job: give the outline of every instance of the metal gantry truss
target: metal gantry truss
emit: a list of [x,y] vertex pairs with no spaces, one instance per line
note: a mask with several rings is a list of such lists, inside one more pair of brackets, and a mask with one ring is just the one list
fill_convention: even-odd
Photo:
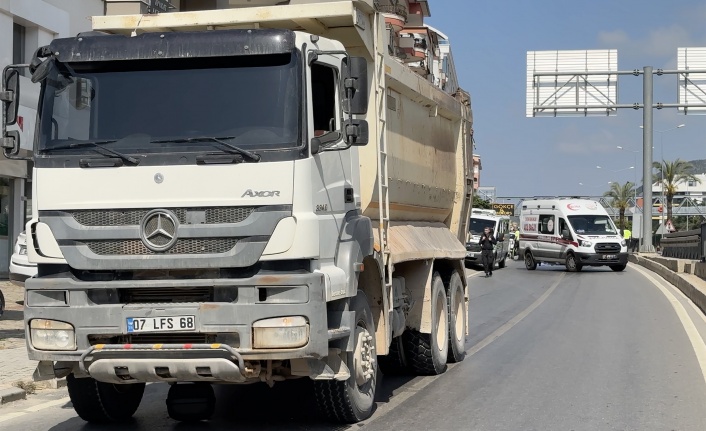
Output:
[[[676,196],[673,201],[672,216],[699,216],[706,220],[706,199],[702,200],[697,199],[687,196]],[[533,196],[531,197],[498,197],[490,203],[511,203],[515,204],[515,216],[519,216],[523,201],[538,198],[565,198],[565,196]],[[601,203],[611,217],[619,217],[619,210],[612,206],[612,199],[604,196],[571,196],[571,198],[584,199],[589,199]],[[663,215],[659,210],[660,205],[663,206],[664,215],[666,211],[667,202],[658,196],[652,199],[652,217]],[[628,207],[625,213],[626,217],[630,217],[634,214],[643,214],[643,208],[636,205],[635,198],[631,197],[628,201]]]

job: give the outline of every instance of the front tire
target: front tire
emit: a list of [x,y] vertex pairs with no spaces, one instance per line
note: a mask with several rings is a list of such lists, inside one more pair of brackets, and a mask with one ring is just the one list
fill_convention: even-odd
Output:
[[568,272],[577,272],[581,271],[582,267],[575,255],[576,254],[570,253],[566,256],[566,260],[565,265]]
[[448,329],[448,306],[447,297],[444,285],[439,273],[435,272],[432,278],[431,287],[431,296],[432,326],[430,334],[424,334],[417,330],[408,329],[403,334],[405,351],[411,370],[418,375],[437,375],[443,373],[446,369],[449,342]]
[[611,270],[615,271],[616,272],[621,272],[625,270],[627,265],[625,264],[619,264],[617,265],[610,265]]
[[467,309],[463,284],[458,273],[454,272],[448,282],[448,289],[449,336],[448,363],[456,363],[462,361],[465,356],[465,331],[467,323]]
[[531,251],[526,251],[524,256],[525,264],[527,270],[536,270],[537,266],[537,263],[533,257]]
[[346,353],[346,363],[352,375],[345,381],[326,380],[322,381],[314,381],[315,394],[318,405],[323,414],[331,420],[342,423],[353,424],[369,418],[373,412],[377,382],[379,377],[379,369],[377,361],[374,320],[366,295],[359,289],[355,298],[351,298],[350,309],[355,312],[356,325],[355,330],[355,351]]
[[131,418],[138,408],[144,393],[145,383],[118,385],[101,382],[89,377],[85,378],[76,378],[72,373],[66,378],[68,392],[75,411],[82,419],[90,423],[99,423],[124,422]]

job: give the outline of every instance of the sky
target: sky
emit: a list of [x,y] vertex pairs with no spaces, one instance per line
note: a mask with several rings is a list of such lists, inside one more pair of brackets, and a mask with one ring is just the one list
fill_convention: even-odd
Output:
[[[618,70],[632,70],[650,66],[656,69],[677,69],[677,48],[682,47],[706,47],[706,1],[678,0],[663,1],[645,0],[595,0],[582,2],[561,0],[432,0],[430,4],[432,16],[425,21],[450,37],[452,51],[461,87],[471,93],[474,124],[475,152],[482,160],[480,187],[495,187],[497,197],[564,196],[568,195],[599,196],[608,189],[610,181],[642,183],[642,110],[619,109],[616,117],[527,118],[525,113],[526,95],[526,51],[558,50],[618,49]],[[686,115],[673,108],[654,110],[654,159],[685,160],[706,159],[706,115]],[[628,75],[618,78],[618,104],[642,103],[642,78]],[[677,75],[654,76],[654,102],[677,103]]]

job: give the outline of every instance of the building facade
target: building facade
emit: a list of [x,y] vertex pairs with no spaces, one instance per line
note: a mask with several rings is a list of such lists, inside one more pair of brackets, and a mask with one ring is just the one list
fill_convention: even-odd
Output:
[[[0,5],[0,68],[13,64],[28,64],[38,47],[46,45],[55,37],[66,37],[91,29],[90,15],[103,15],[105,7],[103,0],[1,0]],[[24,228],[24,223],[31,210],[31,165],[28,161],[10,160],[0,156],[0,278],[8,274],[9,260],[15,239]],[[32,149],[39,87],[30,81],[29,72],[25,69],[21,77],[19,117],[16,125],[8,129],[20,131],[21,155],[29,155]]]

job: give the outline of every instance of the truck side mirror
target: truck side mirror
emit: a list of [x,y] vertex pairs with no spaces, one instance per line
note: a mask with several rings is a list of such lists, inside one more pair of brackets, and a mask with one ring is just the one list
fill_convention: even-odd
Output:
[[342,104],[342,108],[345,113],[355,115],[363,115],[367,113],[369,100],[368,85],[368,67],[367,60],[362,57],[347,57],[343,60],[341,69],[342,73],[341,86]]
[[567,240],[571,240],[572,238],[572,237],[569,230],[565,229],[562,232],[562,239]]
[[350,146],[364,146],[368,144],[369,140],[369,131],[368,122],[365,120],[345,120],[343,130],[344,130],[346,143]]
[[20,94],[19,69],[8,67],[4,69],[3,78],[3,89],[0,93],[0,100],[3,104],[4,114],[4,126],[11,126],[16,123],[18,116],[19,101]]

